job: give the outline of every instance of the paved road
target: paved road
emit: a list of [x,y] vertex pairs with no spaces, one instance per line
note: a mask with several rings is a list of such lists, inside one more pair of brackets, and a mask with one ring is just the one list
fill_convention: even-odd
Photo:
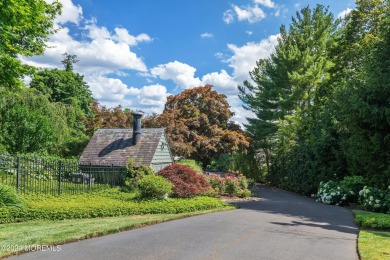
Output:
[[98,238],[90,239],[61,246],[61,252],[38,252],[21,255],[16,259],[136,259],[181,260],[202,259],[276,259],[280,260],[285,259],[330,259],[334,260],[349,259],[358,260],[356,250],[357,228],[353,222],[353,217],[350,211],[340,207],[330,206],[318,203],[312,199],[265,186],[260,186],[257,191],[261,197],[261,201],[238,202],[240,209],[231,211],[214,213],[177,220]]

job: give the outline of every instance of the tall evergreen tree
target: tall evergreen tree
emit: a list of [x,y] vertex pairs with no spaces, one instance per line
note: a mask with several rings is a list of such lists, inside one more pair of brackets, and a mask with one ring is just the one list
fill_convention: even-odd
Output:
[[285,140],[293,138],[300,138],[295,125],[303,118],[314,115],[316,103],[321,103],[325,83],[329,78],[329,71],[333,64],[329,57],[334,44],[334,40],[337,30],[337,26],[331,13],[321,5],[317,5],[313,10],[307,7],[298,12],[292,20],[288,32],[284,25],[280,29],[280,34],[275,51],[268,59],[259,60],[256,67],[250,74],[252,81],[245,81],[243,87],[239,86],[240,96],[245,108],[252,111],[257,117],[248,119],[247,130],[259,149],[264,150],[269,173],[270,171],[271,157],[278,145],[285,146]]

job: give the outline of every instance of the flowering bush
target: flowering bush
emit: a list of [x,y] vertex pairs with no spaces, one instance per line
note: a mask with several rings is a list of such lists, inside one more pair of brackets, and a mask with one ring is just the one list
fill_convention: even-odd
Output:
[[365,186],[359,193],[359,198],[362,205],[365,209],[370,211],[379,212],[390,213],[390,185],[387,190],[383,190],[375,188]]
[[317,194],[318,198],[317,201],[319,201],[326,204],[339,205],[340,205],[344,204],[347,199],[347,195],[348,191],[342,188],[340,184],[340,183],[333,181],[329,181],[325,183],[321,182],[319,186]]
[[225,193],[225,190],[226,186],[223,178],[218,175],[212,175],[206,177],[206,181],[209,183],[212,188],[217,194],[221,194]]
[[344,205],[352,203],[358,203],[358,196],[359,192],[364,186],[365,181],[363,177],[359,176],[346,176],[343,180],[339,182],[333,181],[329,181],[325,183],[321,182],[318,189],[317,196],[319,198],[316,200],[326,204],[339,205]]
[[251,194],[250,190],[248,189],[249,183],[248,179],[244,176],[240,176],[238,177],[230,175],[226,176],[228,177],[223,178],[217,175],[211,175],[213,176],[208,176],[206,179],[215,192],[216,193],[220,195],[225,195],[243,197],[249,197]]
[[206,180],[203,174],[199,174],[189,167],[185,165],[174,164],[166,167],[158,172],[158,175],[162,176],[166,178],[172,182],[173,186],[173,195],[177,197],[192,197],[197,195],[206,194],[211,188],[209,184]]

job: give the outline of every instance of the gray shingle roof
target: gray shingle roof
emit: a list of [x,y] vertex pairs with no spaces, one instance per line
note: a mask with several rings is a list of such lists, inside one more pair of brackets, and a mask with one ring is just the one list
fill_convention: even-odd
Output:
[[127,161],[130,157],[134,158],[136,163],[141,164],[150,165],[151,163],[161,137],[164,133],[164,128],[143,128],[141,138],[136,145],[132,145],[132,129],[100,129],[95,132],[81,156],[79,160],[79,165],[99,165],[112,164],[116,166],[125,166]]

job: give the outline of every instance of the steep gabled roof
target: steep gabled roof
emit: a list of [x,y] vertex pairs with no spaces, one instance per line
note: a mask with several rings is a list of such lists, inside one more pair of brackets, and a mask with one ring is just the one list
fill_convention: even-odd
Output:
[[161,137],[164,133],[164,128],[143,128],[141,138],[136,145],[132,145],[132,141],[133,133],[132,129],[100,129],[96,131],[84,151],[79,160],[79,165],[104,165],[125,166],[128,159],[133,157],[136,163],[141,164],[150,165],[151,163]]

